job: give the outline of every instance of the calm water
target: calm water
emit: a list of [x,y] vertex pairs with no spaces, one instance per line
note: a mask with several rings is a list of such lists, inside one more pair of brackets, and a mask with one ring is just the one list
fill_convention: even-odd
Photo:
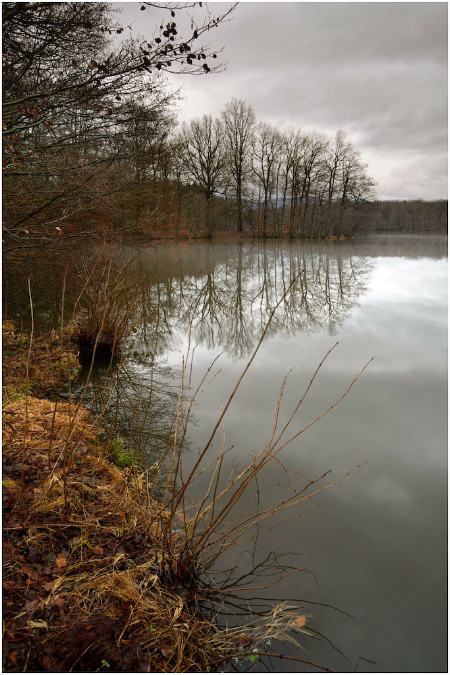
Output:
[[[158,447],[173,413],[177,379],[191,328],[191,345],[195,347],[193,384],[198,382],[216,355],[222,354],[212,372],[220,372],[195,407],[185,459],[187,469],[194,462],[258,340],[271,310],[295,275],[305,270],[299,281],[276,314],[258,354],[225,417],[226,446],[235,446],[228,454],[227,469],[241,457],[262,448],[270,436],[279,389],[289,370],[279,421],[286,421],[323,356],[336,342],[340,342],[324,364],[292,427],[297,432],[338,399],[371,356],[375,358],[344,400],[285,449],[282,460],[290,467],[288,477],[274,467],[243,499],[233,515],[240,519],[287,496],[281,482],[313,479],[330,470],[325,480],[335,480],[360,464],[366,463],[338,484],[302,505],[295,518],[280,517],[281,525],[258,540],[254,556],[260,561],[273,551],[278,555],[288,552],[284,563],[308,568],[260,595],[279,599],[302,600],[311,627],[331,641],[303,638],[304,653],[287,645],[282,652],[307,659],[340,672],[447,672],[447,238],[394,236],[347,242],[182,244],[141,250],[126,247],[122,257],[135,259],[135,282],[140,285],[144,315],[136,320],[135,338],[120,386],[122,395],[117,411],[124,435],[137,433],[132,429],[145,384],[149,384],[151,354],[156,352],[154,378],[159,393],[154,398],[150,435],[140,440],[151,461],[158,458]],[[244,546],[223,560],[223,565],[247,569],[252,556]],[[294,661],[271,659],[270,671],[314,671]],[[192,499],[202,499],[200,482]],[[219,452],[223,433],[213,450]]]

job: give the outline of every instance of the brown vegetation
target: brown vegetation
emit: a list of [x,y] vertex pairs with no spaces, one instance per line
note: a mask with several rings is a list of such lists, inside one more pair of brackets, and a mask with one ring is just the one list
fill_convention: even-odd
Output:
[[[101,253],[86,270],[84,285],[75,303],[69,328],[35,339],[30,282],[29,290],[33,330],[29,336],[17,334],[11,325],[4,326],[4,345],[9,359],[3,382],[4,413],[5,637],[10,670],[99,670],[103,669],[175,672],[210,670],[236,656],[265,654],[271,637],[298,643],[296,634],[307,634],[304,608],[280,603],[255,619],[248,604],[244,622],[222,631],[214,620],[219,612],[229,612],[240,592],[265,589],[304,569],[285,566],[271,557],[234,579],[232,572],[218,569],[223,554],[246,542],[256,543],[258,537],[278,524],[282,515],[346,477],[323,484],[328,472],[310,481],[292,474],[279,456],[283,449],[331,410],[348,394],[366,365],[337,400],[300,429],[290,430],[295,418],[333,347],[319,364],[301,398],[282,426],[279,422],[287,376],[280,389],[270,438],[259,452],[242,457],[229,475],[224,475],[224,461],[231,448],[225,447],[224,417],[259,350],[275,314],[303,272],[295,276],[271,312],[263,332],[211,432],[210,437],[189,470],[184,470],[183,459],[193,408],[214,377],[212,363],[195,390],[192,385],[193,353],[190,344],[185,358],[174,417],[161,448],[157,467],[140,468],[132,449],[124,450],[110,427],[105,434],[105,406],[95,419],[82,407],[97,348],[105,327],[110,325],[115,345],[126,339],[134,302],[128,294],[126,268],[115,269],[112,258],[105,263]],[[74,375],[75,315],[82,306],[95,319],[95,338],[89,371],[80,395],[63,403],[38,399],[51,385],[56,396],[64,378]],[[273,463],[285,474],[288,497],[241,518],[234,509],[245,492]],[[200,480],[207,484],[203,499],[192,503],[192,487]],[[222,435],[221,448],[217,448],[217,436]],[[213,581],[217,572],[222,581]],[[316,668],[322,667],[300,658]]]
[[418,199],[403,201],[375,201],[364,204],[361,209],[360,220],[363,231],[415,233],[425,234],[430,233],[448,233],[448,200],[441,200],[427,201]]
[[127,276],[128,268],[126,264],[120,265],[116,264],[111,254],[106,259],[102,248],[97,255],[87,263],[82,261],[79,266],[79,281],[81,289],[74,307],[74,318],[72,322],[73,339],[78,344],[80,362],[89,364],[93,361],[111,361],[119,356],[121,347],[129,332],[129,325],[136,305],[135,294]]
[[[178,97],[161,74],[165,71],[209,74],[221,69],[216,53],[199,42],[210,30],[230,18],[234,6],[214,18],[198,4],[158,5],[169,21],[155,26],[154,36],[146,41],[130,40],[117,46],[117,37],[125,31],[107,3],[3,3],[3,7],[3,225],[4,253],[14,255],[21,247],[30,250],[55,242],[132,231],[151,236],[161,230],[174,236],[209,237],[216,231],[250,232],[261,237],[337,237],[353,235],[374,219],[379,226],[378,206],[363,210],[364,203],[374,198],[374,184],[359,153],[342,129],[332,137],[291,128],[281,130],[258,120],[254,110],[246,101],[232,99],[215,119],[207,115],[184,124],[178,134],[175,107]],[[177,29],[178,13],[192,9],[192,30],[181,36]],[[417,230],[416,215],[406,228]]]
[[[306,620],[296,607],[278,605],[263,623],[221,631],[205,608],[205,602],[212,599],[212,590],[206,585],[198,556],[187,556],[186,536],[189,530],[185,509],[169,511],[154,500],[147,473],[134,465],[127,469],[114,466],[111,445],[88,411],[73,403],[52,402],[29,395],[23,383],[24,373],[41,373],[32,390],[40,396],[46,389],[53,363],[60,358],[60,346],[52,334],[30,346],[30,337],[16,334],[8,324],[3,332],[5,349],[21,346],[4,375],[3,389],[4,593],[4,649],[6,671],[104,671],[185,672],[208,671],[236,655],[257,657],[256,640],[278,636],[293,641],[292,632],[303,633]],[[48,360],[42,359],[37,345],[44,344]],[[66,376],[73,363],[70,358],[65,365]]]
[[66,379],[75,376],[79,368],[79,364],[75,347],[69,347],[69,336],[66,331],[63,335],[63,341],[61,346],[61,334],[54,330],[44,336],[36,337],[31,343],[28,335],[19,332],[13,322],[6,320],[3,324],[3,349],[2,356],[3,398],[4,402],[19,395],[32,394],[55,394]]
[[[75,411],[67,404],[55,404],[37,399],[29,399],[26,413],[24,399],[5,406],[4,453],[4,590],[5,652],[9,661],[8,670],[105,671],[104,660],[115,670],[178,672],[206,669],[211,658],[218,659],[214,646],[219,629],[198,610],[195,588],[184,587],[183,597],[177,585],[171,582],[158,542],[163,516],[150,496],[144,476],[115,467],[108,460],[107,447],[98,440],[99,429],[94,426],[86,411],[79,411],[70,444],[71,463],[65,470],[61,460]],[[53,440],[49,466],[48,439]],[[25,460],[21,461],[25,442]]]

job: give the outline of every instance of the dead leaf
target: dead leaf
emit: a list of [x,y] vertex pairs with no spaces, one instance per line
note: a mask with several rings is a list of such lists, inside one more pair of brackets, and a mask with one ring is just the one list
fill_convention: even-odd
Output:
[[58,568],[62,568],[67,566],[67,560],[66,556],[62,554],[58,554],[56,557],[55,563]]
[[164,647],[160,649],[160,650],[162,654],[165,658],[170,659],[174,652],[174,651],[172,648],[168,647]]
[[250,639],[244,634],[233,637],[233,641],[235,641],[241,647],[247,646],[250,642]]
[[17,661],[18,651],[16,650],[11,652],[7,655],[7,656],[10,661],[15,665],[17,665]]
[[37,581],[39,576],[37,571],[30,566],[26,564],[25,563],[22,567],[22,571],[27,574],[27,576],[31,579]]
[[67,602],[66,599],[65,599],[60,596],[56,596],[53,601],[53,605],[55,605],[58,607],[63,607],[66,603]]
[[48,672],[55,672],[57,663],[55,659],[45,654],[43,654],[39,656],[38,660],[41,666]]
[[43,587],[45,591],[51,592],[55,586],[56,580],[53,580],[43,584]]
[[30,612],[38,605],[39,601],[40,600],[34,600],[29,602],[28,602],[24,605],[24,609],[26,612]]
[[299,627],[303,627],[306,625],[307,617],[303,615],[302,616],[298,616],[296,619],[296,625]]
[[102,547],[97,545],[98,546],[93,547],[93,551],[98,554],[103,554],[104,550]]

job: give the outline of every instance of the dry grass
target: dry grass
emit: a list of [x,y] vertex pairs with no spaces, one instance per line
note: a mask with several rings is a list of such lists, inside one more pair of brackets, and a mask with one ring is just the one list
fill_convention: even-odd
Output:
[[55,394],[68,376],[74,377],[78,371],[79,364],[75,347],[68,347],[69,339],[69,333],[63,334],[63,342],[61,346],[61,334],[54,330],[45,336],[34,338],[31,347],[28,378],[26,368],[28,351],[30,347],[30,341],[29,336],[16,331],[13,322],[4,322],[2,333],[3,343],[2,364],[3,386],[3,401],[27,394],[41,395],[46,394]]
[[[52,422],[54,405],[47,401],[30,398],[27,406],[28,420],[23,399],[5,405],[4,448],[4,529],[5,625],[11,665],[21,665],[19,647],[33,642],[33,651],[28,660],[28,669],[51,664],[61,670],[96,670],[104,659],[115,669],[127,670],[127,663],[135,670],[179,671],[204,670],[210,657],[209,637],[218,631],[200,610],[195,588],[183,587],[182,597],[173,578],[173,571],[179,564],[177,557],[168,562],[159,545],[166,518],[152,499],[145,475],[119,469],[106,460],[107,448],[98,441],[98,431],[85,411],[80,411],[74,426],[70,406],[60,404]],[[72,431],[69,454],[73,460],[65,470],[61,460],[70,428]],[[50,469],[48,465],[49,436],[53,426],[53,438]],[[23,466],[20,461],[24,441],[26,450]]]
[[[295,278],[273,312],[256,348],[238,380],[193,467],[184,475],[182,458],[194,404],[207,387],[212,365],[196,390],[192,390],[192,352],[184,361],[178,404],[166,450],[165,484],[157,487],[163,498],[155,502],[149,473],[136,467],[116,467],[100,421],[81,406],[87,383],[80,400],[62,405],[29,396],[43,391],[49,381],[49,371],[56,370],[56,391],[75,366],[69,340],[62,333],[37,340],[6,331],[11,360],[4,379],[3,451],[4,471],[4,560],[5,638],[10,670],[44,670],[81,671],[208,672],[235,657],[267,652],[267,640],[280,639],[297,642],[296,634],[308,634],[304,610],[284,604],[276,605],[261,619],[226,629],[218,628],[212,607],[223,608],[229,598],[244,590],[263,590],[301,569],[279,567],[275,581],[252,588],[247,582],[266,568],[260,564],[238,579],[213,587],[211,571],[223,553],[244,542],[253,540],[261,525],[320,493],[345,478],[323,484],[326,473],[297,487],[278,456],[283,449],[344,399],[364,370],[366,365],[340,397],[308,424],[292,432],[291,425],[330,352],[317,367],[305,391],[281,428],[279,422],[286,379],[281,386],[270,439],[257,454],[242,459],[237,469],[227,477],[222,475],[227,450],[224,435],[221,450],[211,454],[212,442],[223,427],[225,415],[259,349],[276,310],[294,284]],[[244,519],[235,517],[234,507],[266,467],[275,462],[285,472],[290,492],[288,498]],[[208,477],[205,499],[192,510],[190,490],[199,477]],[[107,310],[96,329],[90,372],[106,318],[114,310]],[[112,266],[102,268],[103,297],[109,287]],[[315,668],[328,669],[299,658]]]
[[[5,372],[3,417],[4,569],[4,630],[8,671],[52,670],[88,672],[102,670],[170,672],[205,672],[239,654],[261,637],[261,626],[248,626],[243,638],[242,628],[221,630],[204,608],[211,593],[200,578],[201,562],[186,567],[186,530],[174,528],[170,513],[153,499],[147,473],[134,468],[120,469],[109,461],[109,448],[101,428],[88,411],[72,403],[51,402],[25,394],[23,363],[29,344],[26,336],[7,333],[6,345],[19,345],[14,367]],[[34,390],[40,392],[48,385],[48,370],[56,360],[68,369],[74,368],[72,358],[62,358],[58,341],[43,337],[45,360],[36,345],[30,352],[38,358],[31,361],[30,373],[39,366],[40,377],[34,383]],[[283,635],[291,609],[278,609],[272,627],[265,626],[269,634]]]
[[120,355],[121,348],[129,333],[130,322],[136,309],[136,291],[130,281],[132,264],[119,264],[115,262],[114,257],[100,249],[92,261],[80,261],[78,275],[81,290],[75,304],[73,324],[74,328],[74,338],[77,342],[81,361],[87,363],[93,361],[110,361]]
[[[53,424],[53,440],[50,469],[48,465],[48,441],[55,406],[48,401],[30,398],[27,405],[28,422],[25,418],[25,400],[11,402],[4,408],[9,422],[4,426],[4,580],[6,649],[13,670],[34,670],[40,666],[46,669],[96,671],[105,660],[115,670],[157,672],[204,672],[242,652],[242,627],[222,632],[205,612],[203,603],[210,597],[195,571],[186,569],[183,554],[184,542],[182,533],[173,538],[170,557],[165,544],[170,517],[153,499],[146,474],[117,468],[106,460],[106,447],[98,439],[99,429],[93,424],[87,411],[81,409],[73,427],[73,406],[59,403]],[[247,627],[244,646],[263,636],[286,633],[288,610],[271,625]],[[72,461],[66,471],[62,465],[63,449],[70,429],[74,429],[70,445]],[[26,448],[24,467],[20,462],[24,437]],[[28,664],[24,664],[25,652],[32,646]]]

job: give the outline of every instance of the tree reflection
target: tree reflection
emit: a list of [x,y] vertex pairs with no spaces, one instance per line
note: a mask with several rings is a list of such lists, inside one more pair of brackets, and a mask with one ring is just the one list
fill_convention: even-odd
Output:
[[142,316],[138,323],[135,346],[138,351],[148,343],[158,344],[160,354],[176,347],[180,335],[191,334],[193,343],[202,345],[212,350],[219,349],[235,360],[243,359],[252,351],[275,305],[295,277],[299,276],[298,281],[273,319],[268,335],[290,336],[300,332],[311,332],[325,330],[332,336],[348,320],[361,295],[366,292],[372,265],[367,259],[357,255],[355,247],[351,243],[335,242],[277,242],[237,243],[224,245],[196,245],[186,248],[179,264],[169,269],[153,270],[153,276],[166,277],[162,280],[150,280],[145,272],[146,266],[141,258],[136,281],[140,286]]
[[[179,392],[180,370],[169,366],[152,355],[139,355],[135,353],[125,357],[121,363],[97,363],[90,376],[84,400],[95,417],[99,419],[101,425],[109,427],[107,434],[111,441],[115,438],[124,443],[125,448],[139,465],[145,465],[153,476],[159,475],[158,482],[163,485],[166,468],[164,461],[173,441],[174,428]],[[77,396],[81,392],[88,376],[89,368],[84,368],[76,382],[72,383],[70,394]],[[185,439],[185,450],[190,450],[189,440]],[[61,396],[69,396],[67,389]]]
[[184,350],[187,342],[216,351],[223,351],[234,360],[245,359],[252,353],[268,321],[272,311],[295,277],[296,282],[273,317],[267,335],[288,337],[299,333],[326,330],[333,336],[350,316],[360,297],[367,289],[371,266],[367,259],[357,256],[351,243],[329,242],[260,242],[254,243],[201,244],[182,247],[176,245],[147,251],[125,248],[121,254],[122,261],[133,261],[129,268],[130,281],[137,294],[136,313],[133,319],[133,332],[123,353],[123,363],[119,366],[95,367],[87,395],[95,411],[107,410],[107,417],[129,446],[144,451],[148,464],[161,462],[172,434],[177,405],[180,372],[166,361],[170,351]]
[[[358,291],[364,258],[395,257],[443,259],[448,257],[447,235],[407,235],[385,234],[352,241],[276,241],[271,242],[195,244],[184,242],[153,247],[124,246],[120,254],[121,260],[133,260],[133,279],[141,295],[142,316],[137,320],[142,338],[151,335],[150,325],[156,326],[156,314],[161,314],[159,324],[161,352],[174,348],[174,332],[182,314],[186,314],[186,309],[208,273],[212,275],[211,283],[216,287],[213,292],[226,308],[216,316],[215,331],[209,330],[209,342],[198,333],[199,342],[225,348],[238,358],[248,353],[262,324],[275,289],[286,288],[291,268],[296,264],[306,272],[302,282],[302,299],[297,288],[295,303],[291,298],[290,307],[301,301],[303,314],[295,330],[313,330],[328,326],[320,302],[326,302],[331,310],[331,322],[336,330],[346,319],[335,322],[345,303],[337,302],[334,285],[336,275],[341,295],[347,294],[347,305],[365,290]],[[61,291],[65,273],[68,280],[65,293],[66,317],[79,291],[76,276],[77,260],[92,256],[93,244],[65,243],[64,257],[59,250],[36,251],[32,256],[15,260],[7,259],[3,267],[4,313],[26,329],[30,328],[30,314],[27,278],[30,278],[35,310],[35,330],[42,333],[59,325],[61,310]],[[221,323],[224,313],[235,328],[231,337]],[[263,315],[249,321],[248,312],[257,310],[258,302]],[[201,319],[204,298],[196,307]],[[52,269],[52,285],[48,280],[48,269]],[[285,311],[285,323],[292,323]],[[109,246],[111,255],[115,254],[115,247]]]

